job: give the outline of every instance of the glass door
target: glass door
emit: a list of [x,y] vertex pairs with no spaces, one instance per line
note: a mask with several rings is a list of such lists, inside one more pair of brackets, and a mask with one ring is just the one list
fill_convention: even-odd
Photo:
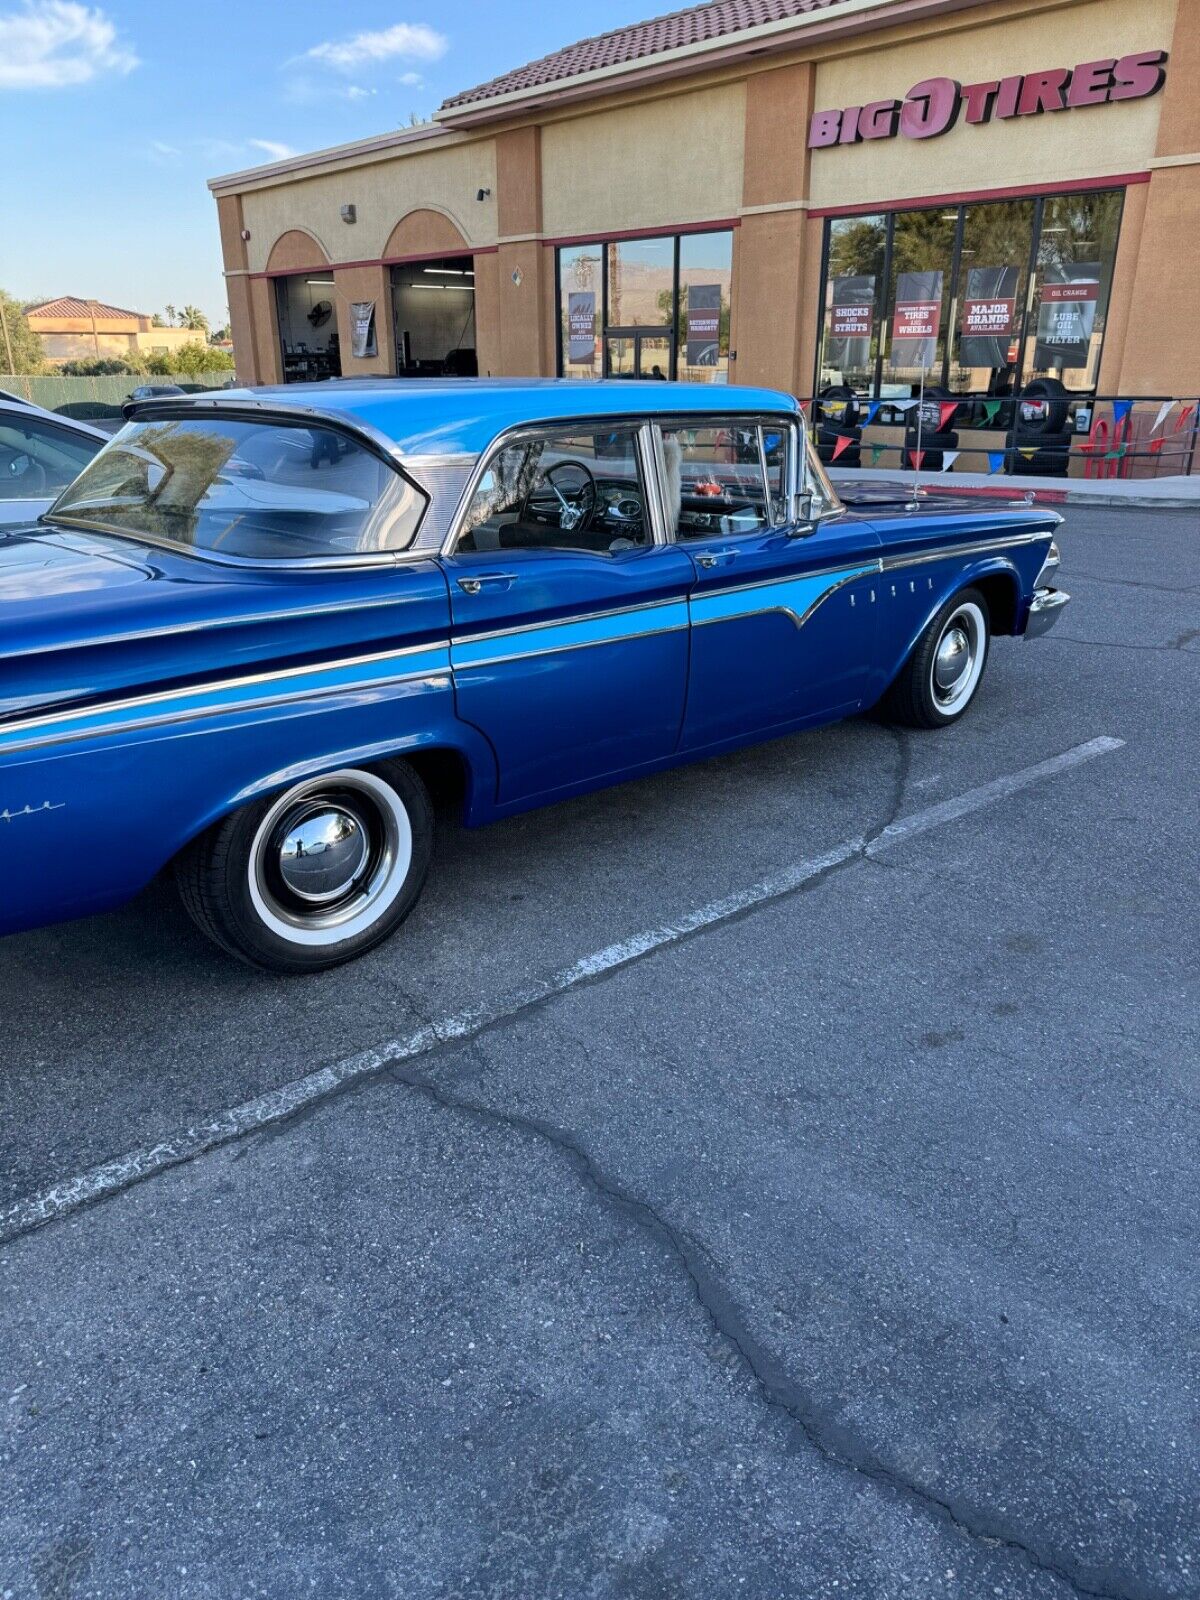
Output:
[[629,327],[607,329],[605,341],[605,377],[617,378],[665,380],[671,376],[674,339],[671,331],[658,327],[648,328]]

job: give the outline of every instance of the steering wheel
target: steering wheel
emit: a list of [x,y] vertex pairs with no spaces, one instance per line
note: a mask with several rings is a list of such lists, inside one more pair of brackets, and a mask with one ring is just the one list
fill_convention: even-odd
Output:
[[[556,509],[560,529],[570,532],[584,532],[590,527],[599,499],[595,477],[583,461],[568,459],[553,464],[542,476],[541,485],[550,490],[550,494],[539,493],[539,485],[535,484],[530,490],[521,511],[521,521],[529,510],[537,510],[543,515]],[[565,471],[576,471],[583,480],[573,500],[556,484],[555,477]]]
[[[8,470],[10,477],[22,479],[22,489],[28,489],[33,497],[42,496],[46,491],[48,479],[45,467],[26,452],[22,451],[13,456],[9,461]],[[23,460],[26,464],[22,469],[18,466]]]

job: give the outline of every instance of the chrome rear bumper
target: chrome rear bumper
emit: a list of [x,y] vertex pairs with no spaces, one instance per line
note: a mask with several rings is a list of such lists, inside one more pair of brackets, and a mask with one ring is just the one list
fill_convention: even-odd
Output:
[[1039,637],[1048,631],[1058,619],[1070,598],[1067,592],[1049,587],[1036,588],[1030,607],[1024,637],[1028,639]]

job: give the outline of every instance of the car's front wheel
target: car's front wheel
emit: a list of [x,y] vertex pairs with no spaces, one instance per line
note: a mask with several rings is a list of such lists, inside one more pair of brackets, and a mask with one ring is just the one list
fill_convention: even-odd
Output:
[[968,588],[955,595],[928,624],[883,701],[884,712],[893,720],[918,728],[945,727],[960,718],[972,703],[981,682],[989,651],[990,621],[986,599],[978,590]]
[[428,793],[415,771],[399,760],[370,768],[348,768],[304,780],[273,796],[249,804],[216,824],[190,846],[177,863],[177,879],[184,905],[202,930],[227,952],[253,965],[280,972],[310,972],[333,966],[363,954],[387,937],[410,912],[424,885],[431,853],[432,817]]

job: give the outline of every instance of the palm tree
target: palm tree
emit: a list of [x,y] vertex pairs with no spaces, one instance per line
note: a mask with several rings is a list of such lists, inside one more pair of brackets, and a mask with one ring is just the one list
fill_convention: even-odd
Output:
[[174,305],[167,303],[165,307],[168,325],[174,326],[176,322],[177,313]]
[[191,330],[207,333],[209,326],[209,322],[205,313],[197,307],[189,304],[184,307],[180,316],[180,325]]

